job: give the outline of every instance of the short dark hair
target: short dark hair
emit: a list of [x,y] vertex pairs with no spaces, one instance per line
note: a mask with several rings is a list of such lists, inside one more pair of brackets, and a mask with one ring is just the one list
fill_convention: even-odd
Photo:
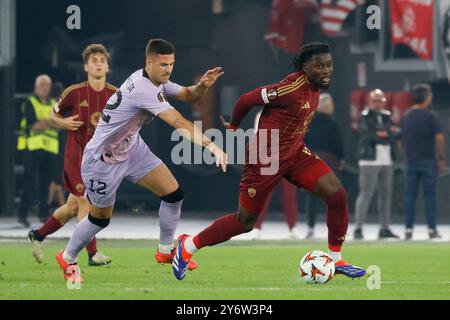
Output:
[[146,47],[146,56],[148,56],[152,54],[164,54],[162,55],[168,54],[172,54],[176,51],[175,50],[174,46],[169,42],[163,39],[150,39]]
[[104,54],[108,61],[110,59],[110,55],[107,49],[101,44],[90,44],[90,45],[86,47],[83,51],[82,56],[85,65],[86,64],[87,64],[91,55],[94,54],[99,53]]
[[317,42],[313,42],[306,44],[301,47],[299,53],[295,56],[291,65],[294,69],[296,71],[301,71],[303,67],[303,63],[304,63],[308,61],[315,55],[327,53],[331,53],[330,52],[329,44],[325,43]]
[[414,85],[411,91],[412,100],[414,104],[420,104],[424,102],[432,93],[432,89],[430,85],[428,84],[423,83],[419,83],[419,84]]

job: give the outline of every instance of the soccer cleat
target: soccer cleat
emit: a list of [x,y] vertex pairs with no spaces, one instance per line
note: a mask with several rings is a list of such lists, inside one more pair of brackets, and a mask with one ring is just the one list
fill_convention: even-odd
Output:
[[63,258],[63,251],[59,251],[56,257],[56,259],[62,270],[64,275],[64,278],[75,284],[81,284],[82,281],[81,272],[77,264],[68,264]]
[[338,274],[342,274],[348,277],[353,278],[358,278],[363,276],[367,273],[366,272],[363,268],[349,264],[345,261],[342,259],[335,263],[335,273]]
[[37,230],[32,230],[28,233],[28,237],[31,243],[32,247],[32,254],[35,259],[38,263],[42,263],[44,259],[43,246],[43,242],[38,240],[37,241],[36,234]]
[[[157,251],[155,255],[155,259],[157,263],[164,264],[172,264],[174,255],[175,255],[175,247],[171,252],[170,254],[165,254],[160,252],[159,249]],[[198,264],[193,260],[190,260],[189,264],[188,265],[188,270],[190,271],[194,270],[198,268]]]
[[102,266],[110,264],[112,261],[112,259],[111,258],[104,255],[98,251],[97,251],[91,256],[89,256],[88,266]]
[[172,265],[173,272],[176,278],[180,280],[184,279],[186,271],[191,260],[192,256],[184,247],[184,243],[186,239],[190,236],[186,234],[181,234],[178,239],[178,244],[175,250],[175,254],[173,258]]

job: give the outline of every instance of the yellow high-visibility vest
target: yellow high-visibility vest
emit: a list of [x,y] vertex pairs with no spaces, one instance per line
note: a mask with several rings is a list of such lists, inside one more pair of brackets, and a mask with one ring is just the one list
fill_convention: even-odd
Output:
[[[21,128],[21,132],[18,139],[17,150],[24,150],[26,149],[30,151],[43,150],[54,154],[58,154],[59,148],[58,131],[53,129],[49,129],[42,131],[38,131],[31,129],[28,136],[26,134],[27,120],[24,115],[20,123]],[[29,98],[35,112],[37,121],[50,119],[51,110],[56,102],[54,99],[50,99],[49,105],[42,103],[35,97],[33,96]],[[24,104],[22,106],[22,113],[25,115]]]

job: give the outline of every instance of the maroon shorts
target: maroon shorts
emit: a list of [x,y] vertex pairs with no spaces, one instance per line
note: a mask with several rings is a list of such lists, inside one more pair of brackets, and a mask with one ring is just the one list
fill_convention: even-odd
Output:
[[83,197],[85,194],[85,187],[81,175],[81,159],[78,159],[78,157],[72,157],[72,159],[65,158],[64,164],[63,177],[64,189],[74,195],[78,197]]
[[240,192],[239,201],[241,206],[251,213],[261,213],[268,196],[283,177],[298,187],[302,187],[308,191],[312,192],[318,180],[326,174],[332,171],[318,156],[312,153],[305,147],[302,150],[285,160],[280,160],[279,169],[276,174],[270,175],[261,175],[261,165],[245,164],[240,184]]

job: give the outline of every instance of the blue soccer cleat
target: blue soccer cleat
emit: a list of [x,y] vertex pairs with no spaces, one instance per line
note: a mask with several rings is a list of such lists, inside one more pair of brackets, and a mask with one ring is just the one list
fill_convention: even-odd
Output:
[[178,280],[183,280],[185,276],[186,270],[187,270],[192,257],[192,253],[191,255],[184,247],[184,245],[185,239],[189,237],[189,235],[185,234],[182,235],[178,237],[178,244],[176,248],[175,254],[173,258],[172,265],[173,272],[175,276]]
[[344,260],[342,259],[335,263],[335,274],[342,274],[348,277],[353,278],[358,278],[363,276],[367,273],[366,272],[363,268],[349,264]]

